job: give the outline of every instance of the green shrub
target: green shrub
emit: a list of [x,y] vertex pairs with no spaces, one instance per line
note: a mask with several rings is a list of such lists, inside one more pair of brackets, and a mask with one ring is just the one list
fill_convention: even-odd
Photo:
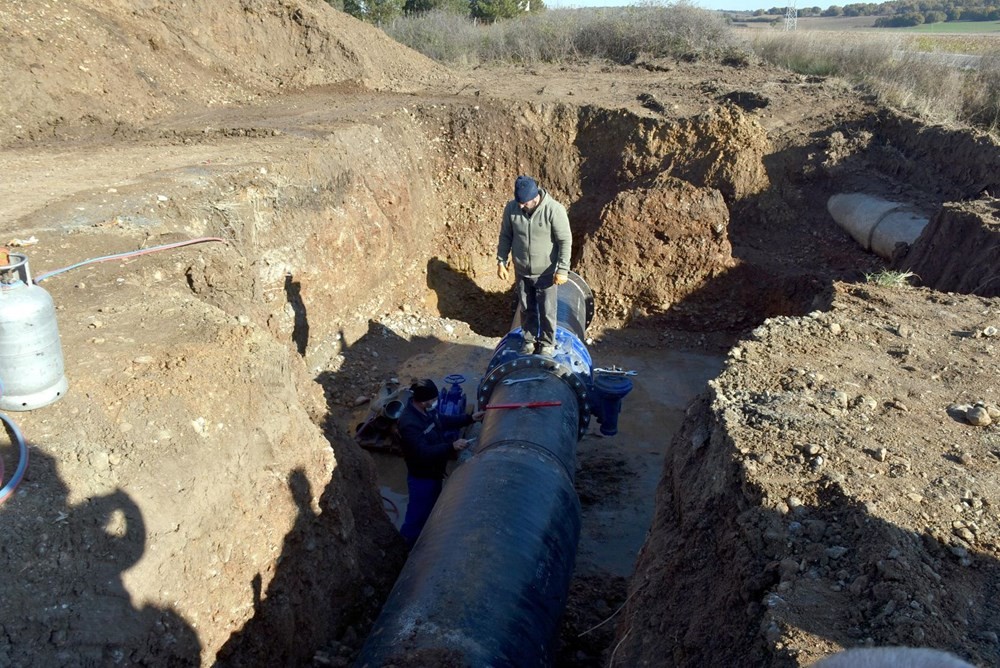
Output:
[[469,0],[406,0],[403,8],[405,14],[414,14],[438,10],[453,13],[462,16],[468,16],[470,12],[470,4]]
[[513,18],[527,12],[527,0],[471,0],[470,4],[471,8],[471,15],[475,18],[482,19],[488,21],[494,21]]
[[866,282],[884,286],[895,287],[910,286],[909,279],[916,275],[908,271],[904,272],[888,270],[884,270],[879,272],[865,274]]

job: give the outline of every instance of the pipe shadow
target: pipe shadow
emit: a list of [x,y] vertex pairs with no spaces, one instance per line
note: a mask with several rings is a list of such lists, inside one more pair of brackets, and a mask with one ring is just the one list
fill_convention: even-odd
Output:
[[122,489],[69,504],[69,489],[59,475],[53,458],[29,443],[30,461],[19,491],[0,508],[5,536],[12,537],[0,550],[0,572],[5,573],[0,609],[0,665],[136,665],[199,666],[201,645],[193,626],[172,608],[134,605],[121,575],[138,562],[145,552],[147,532],[141,511],[131,497]]

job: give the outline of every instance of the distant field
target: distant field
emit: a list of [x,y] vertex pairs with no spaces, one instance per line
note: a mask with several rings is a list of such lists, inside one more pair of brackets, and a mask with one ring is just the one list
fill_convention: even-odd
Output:
[[[797,30],[818,30],[841,31],[870,30],[877,17],[799,17],[797,21]],[[784,17],[772,17],[776,23],[773,25],[767,22],[755,22],[734,20],[734,25],[744,26],[751,29],[774,29],[783,30]]]
[[873,29],[873,24],[878,17],[868,16],[860,16],[858,17],[801,17],[797,19],[797,29],[804,30],[842,30],[846,31],[861,30],[868,30]]
[[[878,17],[870,16],[860,17],[798,17],[797,22],[797,30],[836,31],[876,31],[888,34],[913,33],[969,34],[983,34],[1000,35],[1000,21],[982,22],[946,22],[927,24],[910,28],[874,28],[873,25]],[[784,30],[784,17],[772,17],[772,22],[759,22],[734,20],[734,25],[755,29]]]
[[[956,22],[947,22],[926,24],[909,28],[896,29],[904,32],[917,33],[973,34],[1000,34],[1000,21],[978,22],[967,22],[960,21]],[[1000,48],[999,43],[996,48]]]

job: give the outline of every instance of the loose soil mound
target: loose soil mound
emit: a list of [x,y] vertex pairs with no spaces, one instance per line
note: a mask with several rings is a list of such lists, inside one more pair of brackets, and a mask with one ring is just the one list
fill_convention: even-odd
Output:
[[597,306],[597,317],[607,325],[621,325],[636,315],[665,311],[734,264],[727,234],[729,212],[719,191],[696,188],[687,182],[671,177],[662,177],[649,187],[623,191],[602,211],[602,223],[596,232],[584,241],[579,271],[590,278]]
[[343,90],[412,91],[450,78],[446,70],[388,38],[382,31],[316,1],[214,0],[210,2],[183,2],[176,0],[138,4],[123,0],[66,1],[44,4],[27,0],[17,0],[0,6],[4,58],[0,75],[0,85],[6,92],[0,120],[0,146],[27,139],[68,138],[83,134],[122,135],[147,124],[152,118],[184,112],[193,107],[225,107],[253,103],[283,92],[321,85],[337,85]]

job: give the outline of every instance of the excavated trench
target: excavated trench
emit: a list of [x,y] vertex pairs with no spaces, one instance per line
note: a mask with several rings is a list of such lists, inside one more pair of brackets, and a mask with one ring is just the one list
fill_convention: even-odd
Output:
[[[598,307],[588,343],[595,361],[639,371],[615,438],[583,437],[576,485],[585,517],[577,568],[556,649],[556,665],[797,665],[840,647],[874,641],[957,648],[983,665],[998,664],[994,566],[968,543],[996,552],[991,430],[971,455],[958,448],[973,439],[943,408],[995,383],[989,299],[1000,294],[997,205],[1000,152],[992,140],[874,110],[838,84],[768,72],[749,86],[794,95],[798,106],[745,111],[721,100],[747,98],[719,81],[715,64],[674,63],[615,91],[633,100],[642,85],[712,111],[673,120],[594,106],[524,102],[518,94],[462,92],[452,74],[320,3],[157,3],[122,13],[118,2],[60,3],[60,13],[9,11],[16,109],[2,120],[5,230],[28,246],[36,273],[109,254],[199,237],[223,238],[210,244],[82,267],[44,284],[56,304],[71,390],[55,404],[17,417],[32,449],[29,475],[4,508],[0,571],[17,577],[0,598],[0,665],[351,665],[407,556],[393,521],[401,506],[398,458],[358,447],[353,429],[388,378],[464,373],[474,385],[489,350],[510,323],[510,288],[494,276],[498,217],[517,174],[529,173],[568,208],[574,234],[573,267],[592,286]],[[884,263],[860,250],[825,212],[828,196],[852,190],[905,200],[932,216],[927,232],[895,265],[918,274],[924,286],[976,296],[926,294],[899,307],[891,294],[857,284]],[[879,381],[919,375],[926,381],[899,394]],[[930,350],[906,323],[917,301]],[[861,350],[863,368],[824,383]],[[929,435],[909,452],[898,435],[918,429]],[[849,409],[863,412],[856,434],[839,422]],[[821,470],[807,446],[820,445],[835,477]],[[582,91],[599,73],[589,68],[570,81]],[[632,82],[632,69],[611,67],[606,76]],[[536,75],[517,71],[518,88]]]
[[[733,239],[749,235],[785,169],[766,169],[772,146],[758,122],[734,106],[670,123],[599,108],[441,101],[407,108],[384,100],[371,121],[310,118],[308,128],[280,119],[287,157],[277,159],[269,148],[267,166],[178,173],[179,188],[191,197],[208,182],[220,185],[225,198],[202,203],[244,255],[209,247],[187,269],[187,283],[199,300],[258,322],[297,353],[323,389],[328,415],[322,426],[334,447],[336,473],[318,501],[328,511],[290,531],[274,573],[259,583],[254,615],[216,650],[223,661],[235,666],[260,660],[307,661],[319,650],[319,660],[340,663],[357,651],[406,554],[391,524],[403,511],[400,459],[373,451],[375,470],[350,436],[368,408],[358,398],[376,395],[387,380],[463,373],[474,387],[495,344],[510,322],[510,289],[495,277],[497,218],[516,174],[529,173],[568,207],[574,234],[573,267],[594,289],[597,311],[590,333],[594,363],[616,364],[640,372],[614,439],[589,434],[581,441],[578,490],[584,505],[584,529],[557,659],[559,665],[601,665],[613,643],[613,613],[625,602],[628,577],[649,527],[665,449],[684,418],[684,409],[721,367],[723,353],[740,332],[771,315],[808,312],[822,306],[833,274],[815,271],[807,257],[788,258],[754,239],[749,260],[734,251]],[[852,254],[850,243],[831,231],[840,253]],[[279,631],[291,624],[298,630],[294,637]],[[347,562],[340,541],[353,545]],[[263,308],[251,307],[254,294],[261,296]],[[784,232],[771,222],[770,234]]]
[[[604,666],[626,641],[631,624],[672,617],[650,600],[614,619],[643,583],[629,582],[640,547],[648,542],[654,499],[693,493],[669,468],[686,466],[668,453],[671,443],[695,442],[704,427],[704,416],[689,406],[721,368],[725,351],[755,326],[772,316],[804,314],[829,309],[835,280],[854,281],[882,266],[878,259],[864,253],[830,221],[823,207],[834,186],[821,177],[803,177],[807,152],[794,146],[775,153],[759,123],[734,106],[669,124],[619,112],[559,105],[461,106],[443,105],[412,110],[410,120],[429,130],[438,159],[427,191],[407,179],[415,229],[433,228],[423,247],[392,260],[421,273],[430,294],[375,292],[382,314],[371,319],[361,348],[386,361],[368,379],[376,394],[385,381],[463,373],[474,388],[497,339],[510,321],[510,293],[493,277],[497,216],[515,174],[530,173],[568,207],[574,231],[574,268],[593,286],[597,303],[592,352],[595,358],[639,371],[635,392],[626,403],[618,437],[609,440],[590,433],[581,440],[577,490],[584,504],[584,525],[576,571],[558,645],[556,665]],[[704,596],[694,610],[680,605],[674,613],[705,621],[729,610],[728,592],[746,590],[746,573],[718,571],[707,563],[692,586]],[[374,453],[388,517],[398,525],[405,508],[403,471],[398,458]],[[703,653],[675,654],[675,660],[749,656],[760,649],[734,625],[723,651],[710,639]],[[414,314],[417,304],[436,309],[445,320],[444,337],[413,344],[431,324]],[[656,536],[657,546],[673,558],[698,547],[668,536]],[[359,390],[330,375],[324,383],[326,392],[350,402]],[[319,655],[323,658],[351,655],[359,638],[339,639]],[[636,650],[634,644],[625,663],[650,662],[663,649]],[[364,409],[338,413],[349,426],[358,423]],[[391,352],[373,339],[407,340]],[[664,471],[673,476],[673,488],[659,488]],[[645,555],[645,578],[659,557]],[[726,516],[722,507],[705,511],[705,518]],[[724,529],[714,552],[727,552]],[[372,616],[350,628],[362,635]],[[972,190],[978,185],[968,182],[950,188]],[[989,283],[989,274],[963,279]],[[918,262],[924,247],[911,254],[910,262]],[[801,239],[803,221],[809,232],[807,242]]]
[[[44,418],[74,424],[91,413],[82,397],[110,395],[107,416],[87,417],[137,453],[140,446],[120,423],[145,423],[154,434],[185,428],[190,410],[217,418],[217,430],[203,429],[198,467],[219,475],[188,478],[181,497],[172,489],[157,491],[158,473],[183,455],[174,444],[123,460],[134,509],[151,529],[128,576],[128,592],[151,610],[170,610],[171,645],[162,644],[164,615],[147,614],[129,628],[132,657],[238,665],[347,665],[354,659],[406,556],[388,499],[402,501],[398,458],[364,452],[352,438],[364,405],[389,380],[463,373],[474,386],[493,345],[510,324],[510,289],[496,278],[494,256],[499,213],[516,174],[529,173],[568,207],[574,234],[573,267],[593,288],[598,310],[590,334],[594,362],[636,369],[636,388],[626,401],[618,436],[607,440],[590,433],[581,441],[577,488],[584,507],[584,531],[556,657],[556,665],[605,666],[619,645],[633,663],[652,660],[663,647],[628,645],[624,619],[662,625],[686,615],[708,626],[712,615],[725,615],[746,574],[684,560],[690,545],[679,535],[656,535],[665,559],[646,553],[646,578],[674,559],[697,572],[698,599],[664,612],[631,575],[657,507],[686,492],[684,477],[661,478],[674,433],[681,443],[702,439],[701,413],[686,408],[722,367],[725,353],[748,331],[773,315],[802,315],[830,307],[836,280],[854,281],[882,266],[835,227],[823,208],[831,186],[814,165],[813,146],[774,147],[758,121],[733,105],[678,121],[662,121],[599,108],[441,99],[414,106],[412,99],[385,94],[361,119],[334,106],[311,114],[247,117],[218,132],[172,129],[169,165],[117,190],[115,196],[149,212],[149,192],[161,192],[158,233],[187,236],[220,232],[230,242],[148,265],[126,283],[100,274],[50,288],[56,303],[69,305],[62,318],[70,368],[91,369]],[[105,381],[102,356],[89,355],[95,313],[108,313],[105,302],[81,289],[137,290],[111,313],[155,331],[144,340],[144,358],[162,359],[162,377]],[[105,230],[98,215],[61,201],[33,214],[34,226],[62,231],[101,248],[115,235],[145,235],[154,223],[136,215]],[[742,504],[739,477],[722,467],[724,478],[691,476],[695,486],[730,485],[711,512],[725,518],[727,503]],[[753,645],[737,626],[726,637],[731,659]],[[26,618],[26,629],[61,623],[49,614]],[[96,461],[84,445],[66,445],[80,462]],[[116,400],[142,381],[142,400]],[[736,529],[726,521],[715,535],[723,544]],[[162,403],[160,423],[138,417]],[[691,635],[685,642],[707,648],[715,641]],[[94,180],[93,203],[107,195],[100,181]],[[54,265],[52,250],[39,249],[38,260]],[[992,277],[952,278],[992,286]],[[177,402],[193,393],[195,409]],[[97,592],[90,605],[111,605]],[[17,663],[17,648],[0,646]],[[75,482],[87,489],[87,470]],[[237,411],[229,395],[244,397]],[[163,282],[182,269],[180,282]]]
[[[319,201],[269,203],[302,232],[303,245],[276,262],[278,247],[261,256],[274,274],[290,273],[286,316],[270,328],[296,346],[322,385],[331,411],[326,430],[334,441],[345,441],[369,409],[359,399],[377,395],[387,382],[463,373],[470,389],[478,382],[493,347],[510,322],[510,291],[494,276],[497,218],[516,174],[529,173],[568,207],[574,233],[574,267],[593,287],[598,312],[591,332],[594,361],[637,369],[636,389],[624,406],[619,435],[609,440],[590,433],[581,442],[577,490],[584,504],[584,529],[556,664],[604,666],[614,642],[614,614],[625,601],[635,558],[647,535],[667,445],[684,420],[684,409],[720,370],[724,352],[744,330],[775,314],[803,314],[825,306],[833,278],[875,265],[834,228],[823,230],[826,266],[784,237],[789,229],[765,217],[793,164],[776,165],[765,131],[736,106],[670,124],[622,112],[557,105],[468,105],[445,102],[388,112],[375,127],[362,124],[328,134],[329,149],[305,157],[312,191],[321,193]],[[375,583],[355,613],[323,605],[313,615],[334,620],[319,660],[340,663],[355,653],[405,555],[397,539],[385,544],[385,527],[400,520],[405,508],[405,474],[397,456],[374,451],[384,512],[355,523],[359,537],[377,527],[380,557],[367,561],[365,578]],[[308,660],[310,647],[290,644],[269,630],[267,600],[244,632],[230,640],[223,653],[234,665],[262,653]],[[195,290],[212,299],[214,262],[189,279]],[[800,210],[781,205],[785,217],[822,216],[813,199]],[[274,168],[268,179],[298,179],[291,161]],[[256,208],[268,186],[248,185],[244,196]],[[366,134],[372,150],[338,152]],[[286,587],[296,588],[291,572]]]

